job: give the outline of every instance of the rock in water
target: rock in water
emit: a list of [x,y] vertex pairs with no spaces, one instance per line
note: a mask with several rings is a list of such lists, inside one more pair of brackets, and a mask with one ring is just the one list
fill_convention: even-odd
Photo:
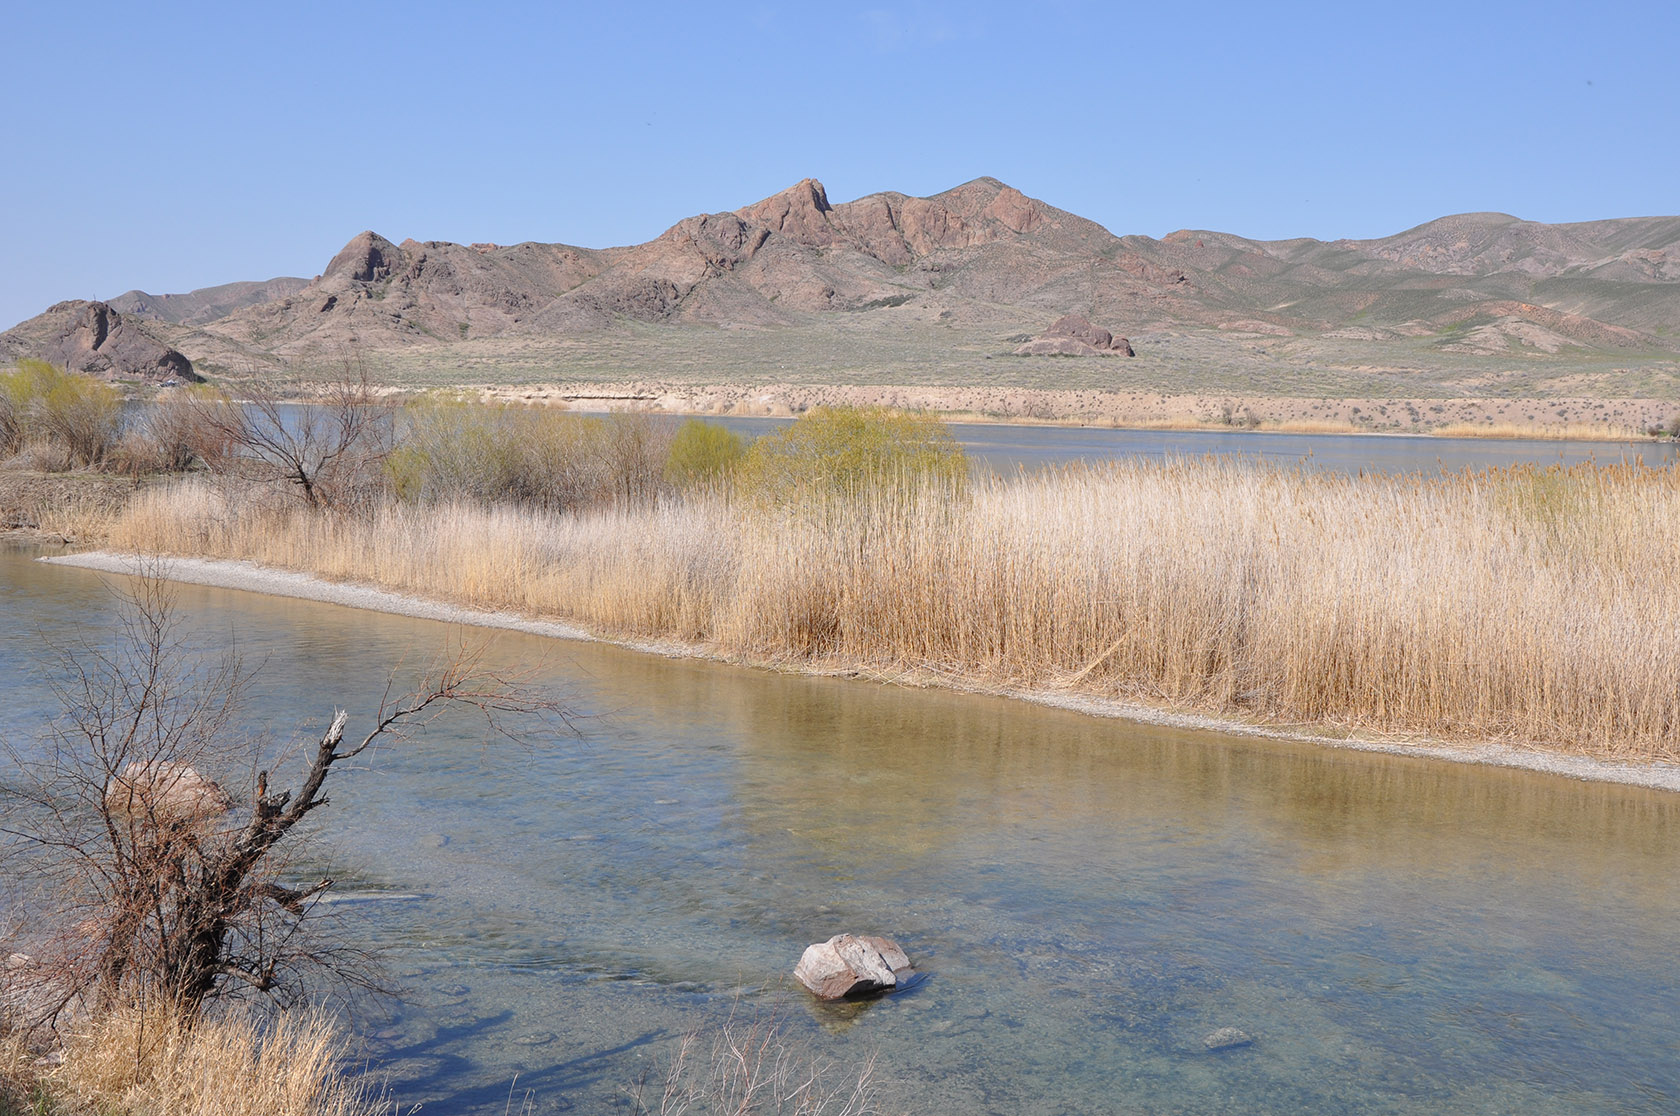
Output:
[[1254,1038],[1238,1028],[1230,1027],[1223,1027],[1205,1036],[1203,1040],[1204,1046],[1210,1051],[1219,1051],[1247,1046],[1253,1044]]
[[231,809],[232,801],[219,785],[184,763],[161,761],[132,761],[105,787],[106,808],[117,817],[134,817],[149,821],[196,824],[212,821]]
[[857,936],[843,933],[807,947],[793,973],[802,984],[821,999],[834,1000],[892,989],[898,985],[900,974],[911,971],[910,959],[894,940],[875,936]]

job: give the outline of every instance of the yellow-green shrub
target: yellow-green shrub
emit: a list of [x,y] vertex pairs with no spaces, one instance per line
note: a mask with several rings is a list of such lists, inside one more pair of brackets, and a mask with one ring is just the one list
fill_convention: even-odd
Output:
[[0,374],[0,454],[12,456],[33,442],[49,442],[71,466],[96,464],[102,460],[118,438],[121,424],[121,393],[113,386],[88,376],[69,373],[41,360],[20,360],[12,372]]
[[691,418],[679,428],[672,439],[664,471],[665,480],[674,485],[684,487],[718,482],[730,474],[747,451],[746,440],[721,425]]
[[736,471],[738,492],[777,503],[805,496],[853,495],[882,487],[915,488],[926,482],[960,483],[968,471],[963,450],[938,418],[879,407],[816,407],[785,429],[754,441]]

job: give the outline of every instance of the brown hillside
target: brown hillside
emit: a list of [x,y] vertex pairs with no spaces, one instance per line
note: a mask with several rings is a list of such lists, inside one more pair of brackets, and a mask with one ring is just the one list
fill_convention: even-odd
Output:
[[[834,205],[820,182],[810,178],[737,211],[689,216],[645,244],[599,250],[556,244],[480,245],[388,240],[369,230],[353,238],[314,280],[237,284],[176,297],[131,292],[122,305],[153,339],[219,370],[276,368],[354,347],[432,368],[458,358],[488,372],[564,345],[618,353],[632,336],[645,352],[662,327],[740,330],[813,339],[780,347],[804,361],[838,331],[868,351],[897,352],[907,331],[942,326],[937,344],[1007,356],[1029,335],[1065,314],[1077,313],[1136,339],[1153,332],[1206,332],[1331,344],[1355,365],[1387,365],[1384,346],[1400,346],[1413,363],[1434,353],[1543,356],[1565,352],[1672,354],[1680,342],[1680,218],[1643,218],[1547,226],[1500,214],[1459,214],[1375,241],[1255,241],[1231,234],[1187,230],[1164,237],[1121,236],[986,177],[927,198],[885,192]],[[38,355],[54,329],[38,318],[0,336],[6,354]]]

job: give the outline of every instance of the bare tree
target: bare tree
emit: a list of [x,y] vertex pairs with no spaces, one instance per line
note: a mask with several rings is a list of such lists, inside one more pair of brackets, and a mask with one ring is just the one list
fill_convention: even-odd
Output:
[[222,471],[293,484],[311,509],[343,505],[377,481],[379,467],[390,450],[392,425],[389,409],[378,402],[366,365],[358,356],[344,357],[336,375],[327,383],[300,391],[301,399],[287,399],[271,385],[254,381],[243,388],[244,399],[197,398],[197,418],[203,428],[233,447],[221,460]]
[[[0,827],[14,871],[50,885],[36,893],[30,919],[36,930],[27,961],[38,1022],[49,1022],[75,1001],[96,1011],[124,1001],[163,998],[189,1021],[217,994],[248,990],[287,1004],[300,998],[310,966],[345,956],[306,944],[311,912],[331,879],[288,884],[290,857],[310,815],[329,804],[326,787],[333,772],[380,741],[414,729],[452,708],[471,709],[496,733],[509,733],[509,714],[564,714],[555,702],[529,693],[522,680],[487,666],[480,652],[462,648],[443,656],[400,697],[388,689],[366,733],[346,741],[348,716],[341,710],[305,757],[296,790],[272,790],[268,764],[277,754],[262,738],[239,730],[247,676],[236,657],[197,662],[175,633],[168,587],[145,579],[132,599],[114,651],[76,653],[56,690],[65,713],[39,750],[6,747],[19,773]],[[6,963],[21,971],[20,953]]]

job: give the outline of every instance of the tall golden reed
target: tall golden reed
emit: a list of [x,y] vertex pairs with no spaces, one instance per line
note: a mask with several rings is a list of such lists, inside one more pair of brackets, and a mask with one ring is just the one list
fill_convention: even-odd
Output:
[[143,493],[114,532],[113,544],[153,552],[239,558],[485,607],[567,618],[609,635],[677,637],[750,662],[853,666],[1002,687],[1051,687],[1242,719],[1460,739],[1492,739],[1628,758],[1680,758],[1680,545],[1680,471],[1624,467],[1523,469],[1437,477],[1315,474],[1204,461],[1136,463],[908,490],[888,484],[859,497],[818,496],[778,507],[710,494],[572,516],[466,506],[386,506],[367,519],[335,518],[240,498],[199,482]]

